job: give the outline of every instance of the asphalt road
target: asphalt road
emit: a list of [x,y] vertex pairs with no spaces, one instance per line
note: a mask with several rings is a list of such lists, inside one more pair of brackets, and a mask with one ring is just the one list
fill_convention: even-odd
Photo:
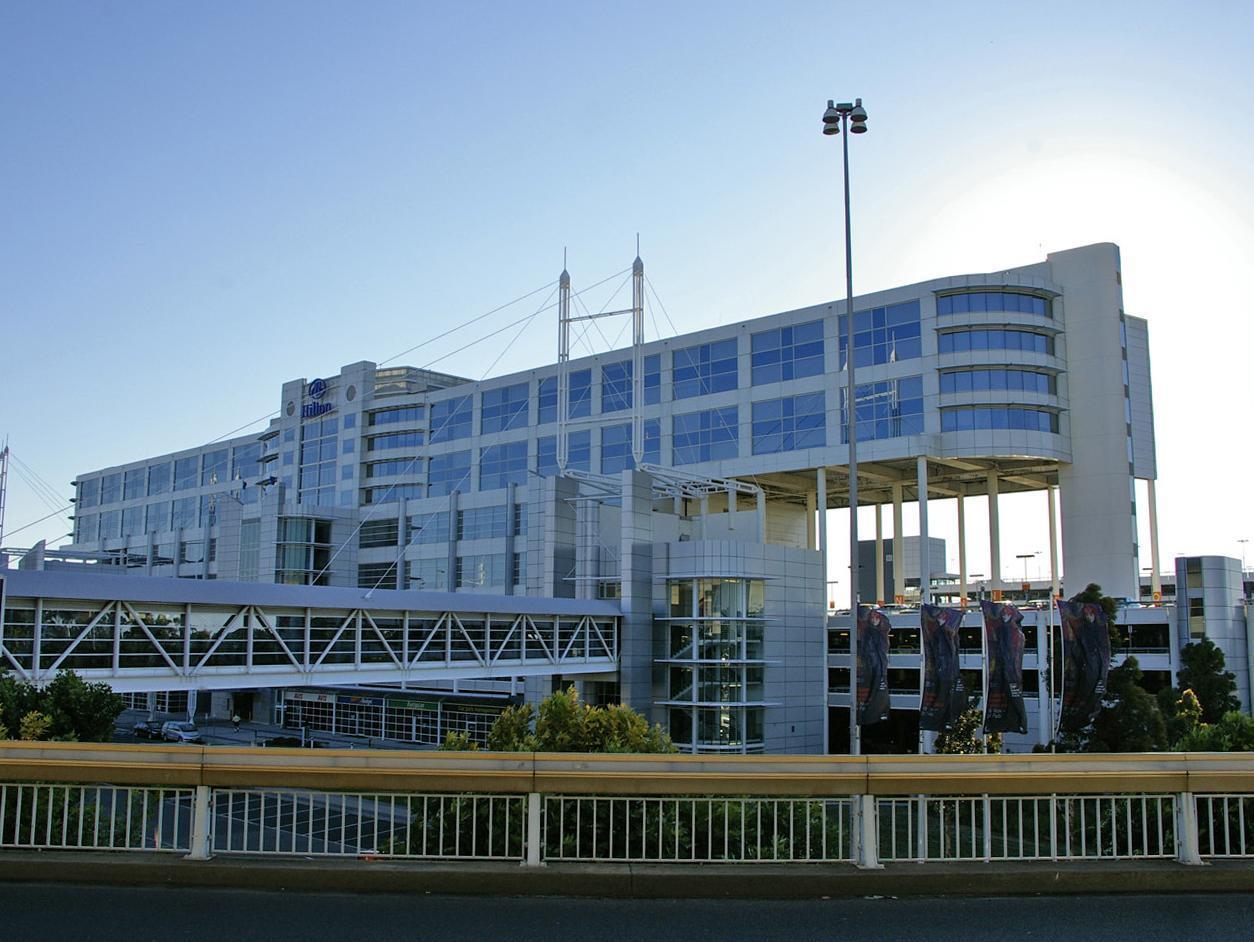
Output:
[[183,942],[187,940],[293,942],[376,940],[499,939],[503,942],[589,938],[659,942],[698,940],[825,940],[883,942],[906,939],[993,942],[1064,939],[1068,942],[1178,942],[1182,939],[1202,939],[1206,942],[1245,942],[1252,936],[1248,918],[1254,895],[1005,898],[1001,899],[878,899],[795,901],[695,900],[651,901],[317,894],[204,889],[0,884],[0,910],[5,939],[24,940],[90,939],[94,942]]

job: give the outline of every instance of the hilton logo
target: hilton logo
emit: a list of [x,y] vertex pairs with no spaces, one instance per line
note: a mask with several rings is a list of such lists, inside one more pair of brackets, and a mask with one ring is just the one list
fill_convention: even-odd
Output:
[[332,403],[320,401],[327,395],[327,385],[325,380],[320,378],[312,380],[307,391],[308,397],[316,401],[302,405],[301,418],[306,419],[316,418],[329,412],[334,408]]

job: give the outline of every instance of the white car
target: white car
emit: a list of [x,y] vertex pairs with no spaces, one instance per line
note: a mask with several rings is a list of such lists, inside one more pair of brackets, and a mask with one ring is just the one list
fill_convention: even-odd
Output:
[[171,721],[163,724],[161,731],[161,739],[170,742],[203,744],[204,740],[198,728],[192,722],[183,722]]

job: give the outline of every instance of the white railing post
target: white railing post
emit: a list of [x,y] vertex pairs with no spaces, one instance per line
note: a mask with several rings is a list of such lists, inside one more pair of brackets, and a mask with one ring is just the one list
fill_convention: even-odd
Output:
[[878,859],[877,818],[876,798],[872,795],[854,795],[853,801],[856,817],[854,836],[857,842],[855,853],[855,865],[861,869],[883,869]]
[[927,861],[928,852],[927,795],[920,794],[917,798],[916,831],[916,854],[919,864]]
[[983,858],[986,863],[992,860],[992,812],[990,795],[986,794],[982,797]]
[[1176,858],[1179,863],[1187,865],[1203,865],[1204,863],[1200,855],[1198,822],[1195,795],[1189,791],[1175,794],[1176,812]]
[[193,803],[190,842],[190,851],[186,859],[197,860],[208,860],[211,856],[211,811],[211,798],[210,787],[201,785],[195,788]]
[[541,807],[542,796],[534,791],[527,794],[526,853],[523,867],[540,867],[545,865],[542,860],[541,817]]

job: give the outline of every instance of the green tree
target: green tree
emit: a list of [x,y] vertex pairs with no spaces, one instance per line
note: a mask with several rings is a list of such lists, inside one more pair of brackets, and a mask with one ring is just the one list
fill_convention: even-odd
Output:
[[1194,692],[1202,710],[1201,721],[1208,724],[1218,723],[1227,713],[1240,710],[1240,701],[1236,694],[1236,679],[1233,673],[1225,670],[1225,661],[1223,652],[1211,639],[1205,638],[1200,641],[1186,645],[1181,652],[1181,668],[1177,676],[1180,690],[1190,689]]
[[1128,657],[1122,665],[1110,671],[1103,706],[1086,738],[1084,749],[1089,752],[1143,752],[1164,750],[1167,745],[1166,723],[1155,699],[1141,685],[1143,674],[1135,657]]
[[1100,605],[1106,618],[1112,653],[1122,644],[1116,625],[1118,610],[1118,603],[1111,597],[1103,594],[1100,585],[1093,583],[1089,583],[1084,590],[1073,596],[1070,601],[1081,603],[1095,603]]
[[1003,746],[1001,733],[990,734],[987,738],[987,750],[981,736],[981,728],[983,717],[982,709],[977,706],[967,710],[958,717],[952,729],[938,734],[934,749],[935,754],[968,754],[1001,753]]
[[1171,687],[1158,690],[1156,699],[1166,725],[1168,743],[1175,744],[1202,724],[1202,708],[1195,693],[1190,689],[1179,691]]
[[1186,752],[1243,752],[1254,751],[1254,717],[1247,716],[1238,711],[1231,711],[1223,716],[1218,723],[1212,724],[1200,723],[1177,742],[1173,748],[1177,751]]
[[[650,726],[641,714],[622,704],[593,708],[580,699],[573,685],[565,690],[552,693],[540,703],[538,710],[527,704],[508,707],[497,719],[488,735],[488,748],[493,751],[625,753],[672,753],[677,751],[670,738],[659,725]],[[461,749],[467,746],[450,735],[442,749]]]
[[47,739],[51,721],[47,715],[37,710],[32,710],[22,717],[19,727],[19,738],[23,741],[42,741]]
[[115,721],[125,707],[124,701],[106,684],[85,682],[73,671],[62,671],[43,689],[17,681],[7,674],[0,676],[0,729],[9,731],[16,730],[24,740],[34,728],[24,726],[25,718],[32,713],[39,713],[47,720],[37,735],[28,738],[92,742],[109,742],[112,738]]

